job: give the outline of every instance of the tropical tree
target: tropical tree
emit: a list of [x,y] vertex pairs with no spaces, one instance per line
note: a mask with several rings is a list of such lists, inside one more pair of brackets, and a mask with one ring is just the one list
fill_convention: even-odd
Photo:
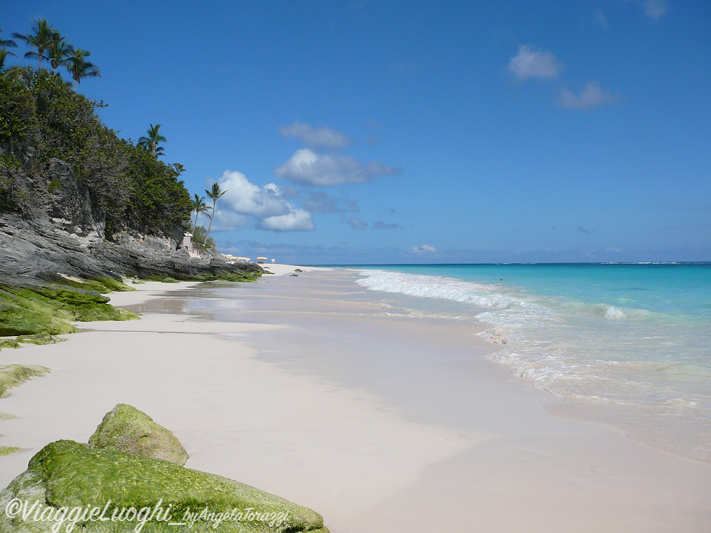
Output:
[[191,201],[191,205],[192,209],[195,213],[195,221],[193,229],[193,234],[194,236],[197,228],[197,221],[199,214],[204,213],[211,217],[208,213],[211,208],[205,203],[205,197],[199,197],[198,194],[194,194],[194,197]]
[[[8,56],[15,56],[15,54],[6,49],[9,48],[13,48],[17,46],[13,40],[5,40],[0,38],[0,71],[3,71],[5,68],[5,61]],[[2,30],[0,27],[0,34]]]
[[65,65],[72,52],[72,45],[66,41],[65,38],[55,31],[52,36],[50,44],[45,51],[46,57],[50,62],[54,74],[56,74],[57,68],[61,65]]
[[71,51],[71,55],[67,58],[66,67],[74,81],[74,89],[76,89],[82,78],[91,77],[101,77],[99,69],[93,63],[86,61],[86,57],[90,56],[90,52],[83,50],[80,48],[73,48]]
[[217,200],[229,191],[223,191],[218,183],[213,183],[210,190],[204,189],[208,197],[213,200],[212,212],[212,216],[210,216],[210,221],[205,238],[205,244],[209,236],[213,219],[216,212],[215,209]]
[[5,68],[5,61],[7,57],[14,54],[5,49],[0,49],[0,72],[2,72]]
[[42,59],[46,57],[45,52],[51,45],[53,41],[54,35],[57,31],[54,27],[49,24],[46,19],[38,19],[31,29],[32,33],[27,34],[13,33],[13,37],[25,41],[26,44],[37,49],[37,51],[30,51],[25,54],[25,57],[38,57],[39,63],[39,69],[41,69]]
[[[17,47],[17,45],[13,40],[9,39],[10,40],[5,40],[0,38],[0,47],[5,48],[13,48]],[[15,55],[14,53],[8,52],[8,55]],[[2,29],[0,27],[0,33],[2,33]]]
[[160,124],[155,125],[150,124],[150,128],[147,131],[148,137],[143,136],[138,139],[138,146],[148,151],[150,151],[153,156],[157,158],[159,156],[164,155],[163,151],[163,147],[159,147],[157,143],[166,142],[166,138],[158,132],[161,126]]

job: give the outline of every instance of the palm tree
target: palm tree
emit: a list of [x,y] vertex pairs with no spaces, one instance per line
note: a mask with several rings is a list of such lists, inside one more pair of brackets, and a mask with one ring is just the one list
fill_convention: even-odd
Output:
[[193,235],[195,234],[197,227],[197,221],[199,214],[203,213],[207,214],[211,208],[205,203],[205,197],[199,197],[196,193],[191,201],[191,205],[192,209],[195,213],[195,221],[193,231]]
[[[6,40],[0,39],[0,47],[5,48],[13,48],[17,47],[17,44],[12,40]],[[8,55],[15,55],[14,53],[8,52]],[[0,27],[0,32],[1,34],[2,30]]]
[[5,67],[5,61],[7,57],[14,54],[10,52],[5,49],[0,49],[0,72],[4,71]]
[[[8,56],[15,56],[16,54],[7,50],[8,47],[12,48],[17,46],[13,40],[8,40],[0,39],[0,71],[3,71],[5,67],[4,65],[6,60]],[[0,27],[0,34],[2,30]]]
[[64,40],[65,38],[55,31],[52,36],[52,39],[49,46],[46,50],[46,58],[50,61],[54,75],[58,67],[58,66],[67,64],[68,59],[72,52],[72,48],[71,44]]
[[158,132],[161,126],[160,124],[155,125],[150,124],[150,127],[147,131],[148,137],[143,136],[138,139],[138,146],[146,150],[150,151],[153,156],[157,158],[159,156],[164,155],[163,151],[163,147],[159,147],[157,143],[166,142],[166,138]]
[[92,63],[84,59],[89,56],[91,52],[80,49],[82,48],[71,49],[71,53],[66,62],[66,67],[74,81],[74,87],[75,91],[82,78],[91,77],[101,77],[100,74],[99,68]]
[[39,19],[31,29],[32,33],[24,35],[19,33],[12,33],[13,37],[23,40],[29,46],[36,48],[38,52],[30,51],[25,54],[25,57],[38,57],[39,61],[39,69],[41,69],[41,63],[46,51],[51,45],[55,33],[57,33],[56,29],[48,23],[46,19]]
[[212,216],[210,216],[210,222],[205,238],[205,243],[207,243],[207,240],[210,233],[211,227],[215,213],[216,203],[218,199],[229,191],[223,191],[218,183],[213,183],[210,190],[204,189],[208,197],[213,200],[212,212]]

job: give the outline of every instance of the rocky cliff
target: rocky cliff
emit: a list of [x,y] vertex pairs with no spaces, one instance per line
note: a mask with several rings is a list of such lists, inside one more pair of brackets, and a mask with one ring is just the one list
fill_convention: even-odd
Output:
[[[185,280],[206,280],[224,277],[229,278],[241,275],[257,275],[263,271],[257,264],[232,262],[215,251],[207,251],[198,257],[192,256],[181,246],[182,228],[177,226],[167,235],[160,231],[153,235],[142,234],[137,229],[128,229],[111,235],[111,241],[107,240],[105,216],[92,200],[89,189],[74,177],[71,166],[56,158],[51,158],[46,178],[48,197],[41,208],[25,214],[6,212],[0,214],[0,283],[14,284],[18,280],[30,278],[51,281],[68,276],[89,279],[106,277],[115,278],[124,276],[151,277],[169,277]],[[27,193],[31,194],[33,187],[28,182]]]

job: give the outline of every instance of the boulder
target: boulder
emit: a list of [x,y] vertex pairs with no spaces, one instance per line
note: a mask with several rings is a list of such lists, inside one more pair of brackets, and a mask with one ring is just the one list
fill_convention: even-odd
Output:
[[118,404],[114,409],[107,413],[93,435],[89,438],[89,445],[98,450],[111,449],[140,456],[168,461],[180,465],[184,465],[189,456],[179,441],[172,432],[155,422],[146,414],[130,405]]
[[216,475],[196,471],[168,462],[125,453],[111,449],[97,450],[87,445],[65,440],[51,443],[37,453],[29,462],[28,469],[17,477],[0,494],[0,532],[40,532],[81,530],[85,533],[104,532],[164,532],[173,531],[265,533],[294,533],[299,532],[328,533],[319,514],[309,509],[249,486]]

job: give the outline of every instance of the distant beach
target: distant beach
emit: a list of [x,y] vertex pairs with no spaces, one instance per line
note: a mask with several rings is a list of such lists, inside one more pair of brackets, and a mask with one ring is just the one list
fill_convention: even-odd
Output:
[[[81,332],[54,346],[31,346],[0,352],[0,362],[45,365],[53,372],[14,389],[0,403],[0,410],[17,418],[0,421],[0,445],[21,447],[20,451],[0,459],[0,485],[4,487],[26,468],[28,459],[47,443],[63,438],[86,442],[104,414],[118,403],[128,403],[150,414],[157,422],[173,431],[191,456],[186,466],[238,480],[319,511],[332,533],[466,531],[583,531],[629,532],[706,531],[711,520],[711,466],[643,445],[604,424],[566,419],[549,413],[564,405],[558,397],[533,386],[534,380],[515,377],[507,366],[494,362],[503,344],[516,345],[511,327],[494,332],[482,317],[474,318],[470,301],[416,296],[397,289],[396,280],[415,288],[414,279],[396,278],[409,273],[363,274],[356,270],[267,265],[273,273],[254,283],[146,283],[136,292],[111,294],[112,303],[143,315],[139,321],[83,323]],[[488,296],[514,298],[513,288],[497,292],[493,282]],[[418,287],[439,274],[431,271]]]

